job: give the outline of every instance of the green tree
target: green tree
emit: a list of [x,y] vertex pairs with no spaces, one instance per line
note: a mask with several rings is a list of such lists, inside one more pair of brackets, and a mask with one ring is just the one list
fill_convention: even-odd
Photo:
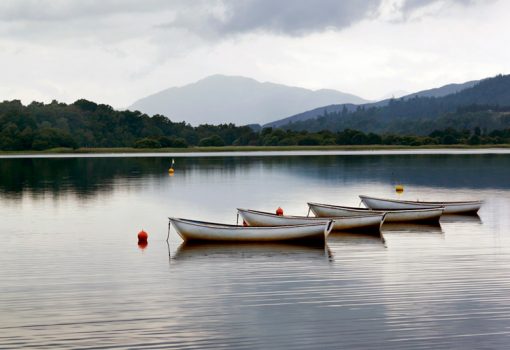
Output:
[[143,148],[150,149],[157,148],[161,148],[161,145],[157,140],[149,138],[143,138],[138,140],[134,143],[134,147],[137,148]]
[[213,146],[215,147],[224,146],[225,144],[223,140],[220,136],[216,135],[212,135],[212,136],[205,138],[201,139],[198,145],[201,147],[206,147]]

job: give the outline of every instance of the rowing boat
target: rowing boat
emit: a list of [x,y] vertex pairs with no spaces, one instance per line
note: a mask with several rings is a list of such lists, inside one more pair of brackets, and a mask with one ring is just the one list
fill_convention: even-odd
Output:
[[384,223],[395,222],[417,222],[438,223],[444,209],[443,207],[397,210],[390,210],[378,211],[366,208],[360,208],[340,206],[316,203],[308,203],[309,208],[316,217],[320,217],[355,216],[370,213],[386,213]]
[[326,238],[332,229],[333,223],[331,220],[326,220],[296,225],[289,225],[274,227],[248,227],[207,222],[178,218],[169,218],[169,220],[183,240],[188,241],[220,241],[243,242],[295,241],[309,241],[324,242]]
[[398,210],[418,208],[445,207],[444,208],[443,214],[476,214],[484,202],[479,200],[473,201],[440,202],[438,202],[397,200],[391,199],[384,199],[360,195],[361,200],[364,204],[367,207],[374,210]]
[[371,231],[375,231],[379,232],[385,217],[385,213],[366,213],[361,215],[330,218],[324,218],[297,216],[281,216],[266,212],[238,208],[238,212],[246,223],[250,226],[270,226],[293,225],[309,223],[318,223],[333,220],[333,230],[338,231],[351,231],[356,230]]

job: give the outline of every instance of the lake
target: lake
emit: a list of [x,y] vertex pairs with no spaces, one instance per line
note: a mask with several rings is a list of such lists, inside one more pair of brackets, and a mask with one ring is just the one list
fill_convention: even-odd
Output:
[[[116,348],[149,349],[239,348],[246,349],[310,348],[339,349],[507,349],[510,341],[510,155],[507,151],[483,152],[385,152],[363,152],[258,154],[172,155],[176,160],[174,177],[167,173],[172,158],[166,155],[51,157],[4,157],[0,159],[0,216],[2,220],[0,266],[0,349],[99,349]],[[356,206],[360,205],[359,194],[416,200],[445,200],[482,199],[486,201],[478,216],[443,216],[440,226],[414,225],[383,225],[383,236],[332,233],[323,247],[287,244],[199,245],[184,244],[172,227],[167,245],[168,216],[229,223],[236,223],[236,207],[273,211],[280,206],[286,214],[307,215],[307,201]],[[138,247],[136,236],[142,228],[150,234],[147,247]],[[395,184],[404,184],[404,194],[395,193]]]

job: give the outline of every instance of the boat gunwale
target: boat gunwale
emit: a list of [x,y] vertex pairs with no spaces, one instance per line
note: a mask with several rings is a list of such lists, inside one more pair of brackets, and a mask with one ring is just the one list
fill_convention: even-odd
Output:
[[287,225],[271,226],[247,226],[217,223],[180,218],[168,217],[169,221],[173,223],[173,221],[181,222],[203,227],[214,228],[239,229],[269,229],[280,229],[300,227],[325,226],[325,229],[329,228],[334,219],[324,219],[323,222],[317,222],[302,224]]
[[[324,207],[334,209],[339,209],[356,211],[358,210],[377,213],[377,212],[384,213],[382,212],[389,213],[397,213],[402,212],[400,213],[413,212],[423,212],[440,210],[444,211],[445,207],[443,206],[418,208],[400,209],[386,209],[382,210],[378,209],[374,210],[369,208],[362,208],[342,206],[326,204],[311,202],[307,202],[308,206],[313,206]],[[368,198],[373,198],[372,196]]]
[[[452,205],[469,205],[478,204],[482,205],[484,202],[483,200],[461,201],[449,201],[441,202],[419,201],[401,200],[391,199],[387,199],[363,195],[359,195],[360,199],[371,199],[396,203],[415,204],[422,204],[431,206],[436,205],[444,207]],[[407,210],[409,209],[404,209]]]
[[384,216],[385,213],[381,211],[374,212],[367,215],[357,215],[347,216],[349,215],[342,216],[320,217],[297,216],[285,215],[281,216],[269,212],[265,212],[256,210],[237,208],[238,212],[250,212],[262,215],[280,218],[297,219],[310,219],[311,221],[328,220],[333,220],[331,221],[342,219],[363,218],[379,216]]

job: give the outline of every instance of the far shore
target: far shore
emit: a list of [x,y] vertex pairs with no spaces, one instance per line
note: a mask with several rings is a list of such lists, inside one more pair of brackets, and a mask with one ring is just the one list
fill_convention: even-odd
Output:
[[149,153],[189,153],[248,152],[265,152],[320,151],[387,151],[396,150],[400,151],[405,150],[409,151],[418,150],[467,150],[500,149],[510,149],[510,144],[484,145],[472,145],[459,144],[455,145],[434,145],[414,146],[392,145],[351,145],[345,146],[341,145],[325,146],[238,146],[204,147],[172,148],[157,148],[153,149],[141,148],[80,148],[76,149],[66,148],[58,148],[39,151],[30,150],[22,151],[0,151],[0,156],[17,155],[31,156],[48,155],[96,154]]

